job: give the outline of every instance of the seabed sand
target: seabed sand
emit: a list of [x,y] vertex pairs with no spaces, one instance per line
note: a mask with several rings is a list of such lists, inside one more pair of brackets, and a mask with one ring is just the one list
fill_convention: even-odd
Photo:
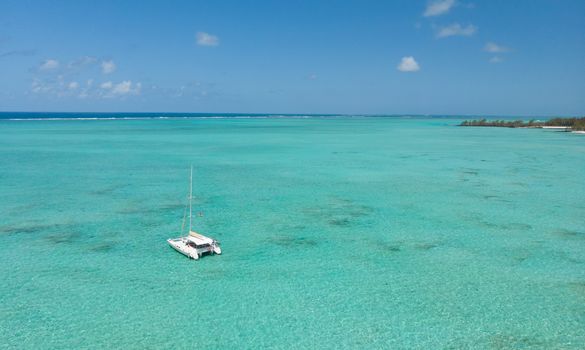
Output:
[[[585,186],[585,144],[579,136],[514,129],[454,127],[462,120],[377,118],[237,119],[196,120],[0,121],[0,340],[5,348],[252,348],[526,349],[581,349],[585,341]],[[179,235],[186,199],[190,163],[194,165],[194,212],[204,212],[193,221],[197,231],[221,240],[224,254],[194,262],[170,249],[165,239]]]

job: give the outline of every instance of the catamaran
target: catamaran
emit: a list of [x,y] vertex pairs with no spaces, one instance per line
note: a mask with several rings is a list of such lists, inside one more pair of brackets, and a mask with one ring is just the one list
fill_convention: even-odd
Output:
[[[192,189],[193,167],[191,167],[189,198],[189,226],[187,235],[176,238],[168,239],[167,241],[171,247],[180,253],[192,259],[198,260],[203,254],[221,254],[221,249],[218,241],[209,237],[207,237],[192,230]],[[185,226],[185,212],[181,233],[183,234]]]

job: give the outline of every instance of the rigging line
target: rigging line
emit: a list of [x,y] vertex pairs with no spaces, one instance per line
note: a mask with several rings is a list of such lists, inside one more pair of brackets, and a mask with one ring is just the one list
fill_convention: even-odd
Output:
[[186,219],[187,206],[185,205],[183,218],[181,230],[181,235],[183,235]]

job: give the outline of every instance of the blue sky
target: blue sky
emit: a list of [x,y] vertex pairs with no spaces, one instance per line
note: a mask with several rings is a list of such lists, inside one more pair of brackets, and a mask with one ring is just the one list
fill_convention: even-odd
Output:
[[2,0],[0,4],[0,111],[177,112],[410,114],[529,115],[585,115],[585,0],[539,0],[335,1],[50,1]]

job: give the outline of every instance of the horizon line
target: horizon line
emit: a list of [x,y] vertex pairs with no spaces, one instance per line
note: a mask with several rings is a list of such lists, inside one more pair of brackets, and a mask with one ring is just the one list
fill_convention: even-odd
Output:
[[381,117],[385,116],[389,117],[398,116],[403,117],[407,116],[420,117],[436,117],[440,116],[447,117],[483,117],[488,118],[503,117],[510,118],[514,117],[521,118],[544,118],[563,117],[567,118],[576,117],[584,117],[585,113],[581,115],[576,114],[572,115],[554,114],[532,115],[524,114],[460,114],[440,113],[436,114],[420,113],[277,113],[255,112],[164,112],[159,111],[139,112],[125,112],[119,111],[107,112],[101,111],[97,112],[87,111],[0,111],[0,114],[9,114],[13,113],[24,114],[41,114],[45,113],[50,114],[137,114],[176,114],[207,115],[247,115],[270,116],[344,116]]

